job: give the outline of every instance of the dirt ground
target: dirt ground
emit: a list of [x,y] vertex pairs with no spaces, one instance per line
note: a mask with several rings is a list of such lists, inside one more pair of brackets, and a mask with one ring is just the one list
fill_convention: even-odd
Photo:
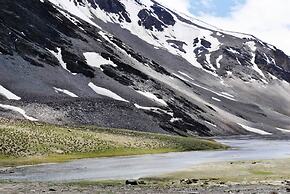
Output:
[[143,186],[113,185],[89,185],[85,186],[73,185],[59,184],[37,183],[2,183],[0,186],[0,193],[3,194],[19,193],[19,194],[42,193],[50,193],[73,194],[90,194],[94,193],[99,194],[121,193],[144,194],[156,193],[165,194],[177,194],[181,193],[196,194],[220,194],[225,193],[260,194],[290,193],[290,187],[286,185],[272,185],[266,184],[244,185],[237,184],[237,185],[201,186],[194,186],[190,187],[186,186],[181,187],[171,186]]

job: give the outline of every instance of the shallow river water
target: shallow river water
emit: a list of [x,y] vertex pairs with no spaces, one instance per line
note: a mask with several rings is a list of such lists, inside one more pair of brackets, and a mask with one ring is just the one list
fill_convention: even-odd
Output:
[[9,170],[0,172],[0,180],[27,181],[51,181],[56,182],[84,180],[133,179],[150,176],[155,176],[186,169],[198,164],[227,161],[256,160],[275,159],[290,158],[290,141],[284,140],[230,139],[226,140],[217,140],[220,142],[230,146],[234,149],[223,151],[204,151],[192,152],[172,153],[148,155],[108,158],[84,159],[58,164],[47,164],[34,166],[20,167],[12,169],[12,174]]

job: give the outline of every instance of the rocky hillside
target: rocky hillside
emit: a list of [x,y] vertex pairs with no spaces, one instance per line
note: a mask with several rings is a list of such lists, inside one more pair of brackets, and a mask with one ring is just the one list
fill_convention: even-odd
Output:
[[253,134],[264,135],[285,135],[290,132],[290,58],[282,51],[250,35],[217,29],[193,18],[172,11],[152,0],[5,0],[0,0],[0,116],[11,118],[23,118],[33,121],[37,120],[57,124],[85,124],[173,134],[210,136],[217,135]]

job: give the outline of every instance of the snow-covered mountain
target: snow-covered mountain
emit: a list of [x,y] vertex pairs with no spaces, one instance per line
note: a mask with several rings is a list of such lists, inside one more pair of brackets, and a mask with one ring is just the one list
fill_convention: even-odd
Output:
[[0,116],[21,118],[61,124],[93,124],[105,127],[115,127],[157,132],[174,133],[184,135],[227,135],[252,133],[261,135],[290,134],[290,85],[290,58],[280,50],[250,35],[222,30],[183,14],[174,12],[152,0],[25,0],[21,1],[1,0],[0,5],[0,76]]

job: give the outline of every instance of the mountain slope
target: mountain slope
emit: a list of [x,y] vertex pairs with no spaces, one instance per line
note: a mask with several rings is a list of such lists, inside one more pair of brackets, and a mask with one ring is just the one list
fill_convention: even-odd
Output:
[[290,124],[290,101],[288,97],[290,90],[290,58],[280,50],[252,36],[220,30],[189,17],[174,12],[153,1],[147,0],[46,0],[42,1],[36,0],[13,1],[3,0],[0,4],[0,23],[2,31],[0,33],[0,108],[2,116],[23,118],[61,124],[91,124],[107,127],[116,127],[155,132],[174,133],[184,135],[227,135],[252,133],[262,135],[276,134],[287,135]]

